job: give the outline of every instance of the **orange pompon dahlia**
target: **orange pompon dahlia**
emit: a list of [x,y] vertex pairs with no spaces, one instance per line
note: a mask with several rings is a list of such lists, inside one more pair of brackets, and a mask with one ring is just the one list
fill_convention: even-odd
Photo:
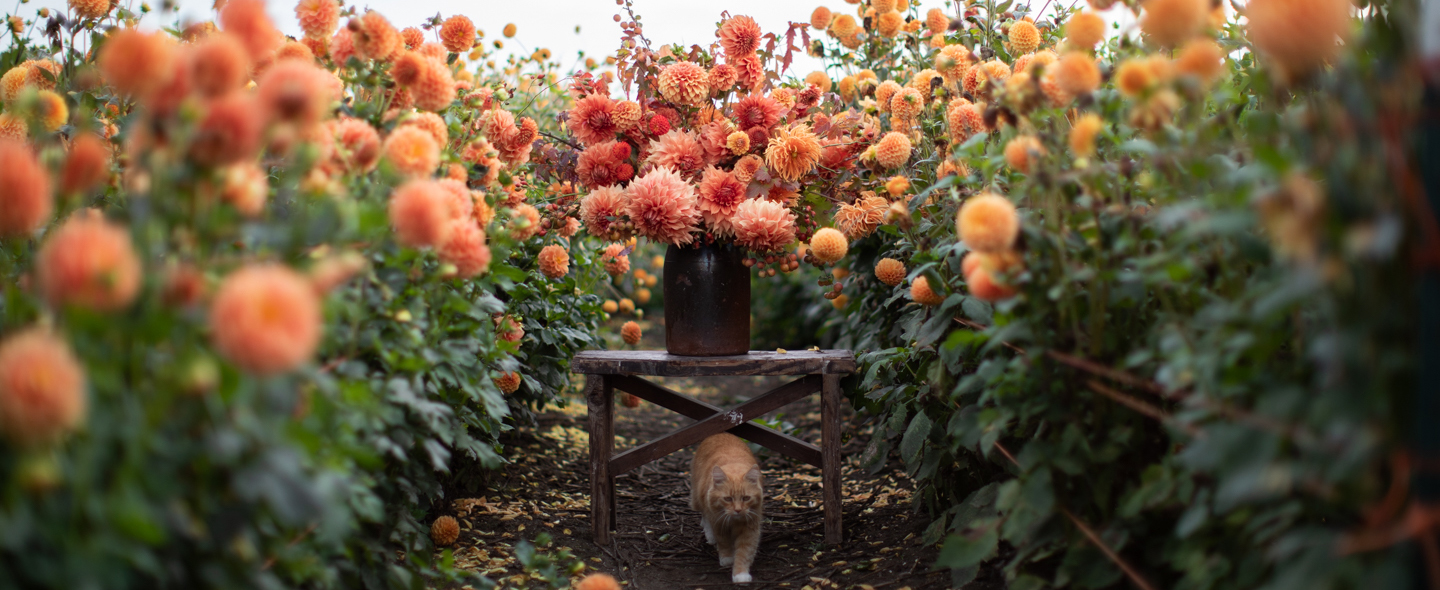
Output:
[[28,65],[22,64],[9,69],[0,79],[0,99],[8,104],[17,98],[27,85],[27,79],[30,68]]
[[538,266],[543,275],[551,279],[558,279],[568,274],[569,262],[569,255],[561,245],[552,244],[542,248],[537,257]]
[[829,32],[834,38],[842,40],[854,36],[859,30],[859,25],[854,17],[848,14],[842,14],[832,20],[829,30]]
[[957,216],[957,233],[961,241],[973,250],[986,253],[1010,250],[1019,234],[1020,222],[1015,206],[1005,197],[987,192],[968,199],[962,206]]
[[793,212],[783,204],[765,199],[753,199],[741,202],[732,218],[732,224],[736,243],[754,253],[770,253],[784,250],[795,241],[795,218]]
[[493,379],[496,387],[506,394],[511,394],[518,390],[522,382],[521,377],[518,373],[512,372],[506,372]]
[[729,236],[731,219],[736,209],[746,198],[746,184],[737,180],[731,172],[711,166],[705,170],[698,187],[698,207],[707,226],[715,233]]
[[220,10],[219,19],[222,30],[236,36],[247,49],[252,62],[259,62],[270,56],[284,41],[285,37],[276,27],[266,12],[266,0],[228,0]]
[[612,140],[593,145],[581,152],[577,160],[576,173],[582,185],[592,188],[625,183],[633,177],[634,169],[629,160],[632,151],[629,144]]
[[621,231],[629,205],[629,200],[626,191],[616,186],[603,186],[595,189],[582,199],[579,212],[580,218],[587,232],[598,237],[610,239],[621,239],[625,237]]
[[726,136],[724,144],[727,151],[732,155],[739,156],[749,152],[751,145],[749,137],[744,131],[735,131]]
[[419,78],[422,70],[430,59],[416,52],[407,50],[399,52],[392,62],[388,72],[395,83],[403,87],[408,87],[415,84]]
[[824,71],[814,71],[807,75],[804,80],[808,84],[815,85],[822,93],[831,91],[833,83],[829,76]]
[[448,198],[446,206],[447,216],[453,220],[469,220],[473,218],[474,200],[467,186],[463,181],[444,177],[436,182],[446,193]]
[[473,219],[451,221],[449,235],[437,250],[437,255],[442,262],[455,265],[458,278],[467,279],[482,275],[487,271],[492,258],[485,233]]
[[1040,35],[1038,28],[1031,22],[1026,20],[1018,20],[1009,27],[1008,38],[1011,47],[1018,55],[1032,52],[1039,47]]
[[621,335],[624,342],[629,345],[636,345],[642,340],[642,331],[639,325],[633,321],[627,321],[621,328]]
[[[1139,22],[1142,32],[1154,42],[1167,47],[1177,47],[1200,33],[1207,22],[1210,4],[1207,0],[1145,0],[1142,4],[1143,13]],[[1291,26],[1295,23],[1288,23],[1287,27]],[[1306,35],[1313,34],[1307,31]]]
[[0,236],[26,236],[39,229],[54,212],[54,199],[50,177],[26,144],[8,139],[0,139]]
[[1073,51],[1064,54],[1052,67],[1047,69],[1046,77],[1054,82],[1059,89],[1071,95],[1081,95],[1090,93],[1100,86],[1101,78],[1099,68],[1092,57],[1083,52]]
[[252,218],[257,217],[262,213],[269,194],[268,173],[256,163],[247,161],[228,166],[223,172],[222,199],[233,207],[242,215]]
[[901,261],[891,258],[884,258],[877,262],[874,268],[874,276],[881,282],[892,287],[900,284],[905,279],[907,272],[905,265]]
[[446,515],[438,518],[432,523],[430,534],[432,540],[437,546],[444,547],[454,544],[458,539],[461,531],[458,523],[453,516]]
[[964,45],[947,45],[936,54],[934,61],[934,67],[942,76],[947,84],[953,84],[962,79],[971,67],[973,62],[971,53]]
[[933,35],[940,35],[946,32],[950,25],[951,19],[939,8],[932,8],[927,12],[925,20],[925,25],[928,31]]
[[583,579],[575,586],[575,590],[620,590],[620,586],[612,576],[601,573],[595,573],[587,576]]
[[881,37],[889,39],[896,37],[903,27],[905,23],[904,16],[898,12],[891,11],[879,14],[874,20],[875,26],[875,32]]
[[336,30],[338,26],[340,13],[340,5],[334,0],[299,0],[295,9],[295,14],[302,30],[307,38],[318,39],[328,39]]
[[358,56],[354,42],[354,36],[348,28],[340,28],[329,42],[329,52],[331,60],[336,64],[344,66],[350,58]]
[[708,73],[708,78],[712,93],[722,94],[731,90],[739,78],[740,72],[733,66],[727,63],[714,65]]
[[568,124],[576,137],[586,146],[614,140],[615,136],[620,131],[615,115],[617,104],[608,96],[596,93],[577,100],[569,113]]
[[372,10],[359,17],[351,20],[348,27],[356,54],[361,60],[387,61],[397,54],[403,44],[398,30],[382,15]]
[[442,244],[447,240],[452,229],[449,207],[450,200],[448,192],[435,180],[412,180],[398,188],[391,197],[388,209],[390,221],[396,232],[397,241],[403,245],[414,248],[432,247]]
[[814,9],[810,18],[810,23],[813,29],[823,30],[830,26],[833,16],[832,11],[823,5]]
[[964,142],[972,136],[985,130],[984,120],[979,107],[967,101],[963,104],[953,106],[947,110],[947,121],[951,141],[958,144]]
[[719,41],[727,56],[736,57],[754,54],[759,47],[760,42],[763,32],[757,22],[752,17],[742,15],[733,17],[722,24],[718,32]]
[[422,177],[431,175],[438,167],[440,162],[440,147],[429,132],[417,127],[409,126],[401,126],[392,131],[383,144],[384,159],[392,165],[401,174],[408,177]]
[[910,158],[912,149],[911,141],[904,133],[896,132],[889,132],[876,145],[875,157],[877,162],[885,169],[892,170],[904,166]]
[[1193,76],[1203,84],[1208,85],[1218,78],[1225,70],[1225,55],[1223,51],[1213,40],[1206,38],[1196,38],[1185,45],[1175,61],[1175,69],[1179,74]]
[[765,160],[768,168],[775,177],[792,182],[813,170],[819,161],[821,153],[821,146],[817,136],[805,124],[796,124],[784,129],[777,130],[768,143],[765,154]]
[[268,68],[258,82],[258,97],[268,119],[277,122],[288,122],[303,126],[312,125],[319,122],[327,115],[331,105],[331,94],[329,90],[329,74],[309,61],[297,60],[285,60]]
[[52,443],[79,428],[86,415],[85,378],[84,370],[67,343],[44,328],[30,328],[11,335],[0,343],[0,434],[17,447],[41,447]]
[[938,306],[944,303],[945,297],[935,292],[928,284],[928,279],[924,276],[918,276],[913,281],[911,287],[911,298],[917,303],[927,306]]
[[1104,39],[1106,22],[1100,15],[1088,11],[1078,13],[1072,16],[1065,26],[1066,41],[1074,48],[1090,49]]
[[[218,33],[206,37],[193,45],[191,51],[192,55],[190,76],[192,86],[199,95],[206,98],[220,97],[243,87],[250,78],[250,60],[246,48],[237,37],[228,33]],[[334,0],[322,0],[332,4]]]
[[657,242],[680,246],[692,242],[701,217],[694,188],[673,170],[662,166],[634,180],[627,189],[630,201],[626,211],[638,234]]
[[461,53],[469,51],[474,45],[476,38],[476,27],[468,17],[461,15],[454,15],[443,22],[440,31],[440,38],[446,50],[452,53]]
[[76,16],[82,19],[90,19],[94,20],[103,18],[108,14],[111,8],[111,2],[108,0],[68,0],[67,5],[74,12]]
[[539,211],[533,206],[526,203],[513,204],[510,227],[510,236],[518,241],[524,241],[538,234],[541,228]]
[[650,142],[649,147],[649,155],[646,159],[647,164],[671,169],[685,177],[690,177],[700,171],[706,160],[704,150],[694,133],[675,129]]
[[1037,159],[1044,156],[1047,152],[1039,139],[1032,135],[1019,135],[1010,140],[1004,147],[1005,160],[1010,167],[1022,173],[1028,174],[1033,170]]
[[76,213],[48,235],[37,256],[37,278],[41,293],[52,307],[59,308],[72,305],[99,311],[116,311],[129,305],[138,294],[141,283],[141,263],[132,246],[129,232],[123,227],[109,223],[95,209]]
[[1104,124],[1102,119],[1094,113],[1087,113],[1079,118],[1073,126],[1068,138],[1068,142],[1073,153],[1078,157],[1088,157],[1094,155],[1096,137],[1103,130]]
[[348,117],[338,121],[334,128],[338,151],[337,155],[347,170],[362,173],[371,170],[379,160],[381,149],[381,142],[377,131],[365,121]]
[[175,74],[175,67],[179,58],[175,44],[161,33],[144,33],[136,29],[123,29],[112,34],[102,48],[97,61],[101,72],[107,82],[119,93],[131,96],[144,96],[166,85]]
[[1334,58],[1342,47],[1337,41],[1343,42],[1350,36],[1352,3],[1348,0],[1254,0],[1246,5],[1244,14],[1248,21],[1247,27],[1248,37],[1261,56],[1278,69],[1283,78],[1290,79],[1301,77]]
[[408,89],[414,97],[416,108],[431,111],[442,111],[447,108],[455,101],[457,94],[456,85],[449,69],[444,63],[433,60],[424,60],[415,81]]
[[748,154],[737,161],[732,170],[732,172],[738,181],[748,185],[755,176],[764,166],[764,162],[759,155],[752,154]]
[[87,191],[106,180],[110,171],[111,150],[107,142],[95,134],[85,133],[77,137],[72,143],[61,173],[60,182],[60,190],[62,194],[74,194]]
[[909,179],[902,175],[898,175],[892,177],[886,181],[885,186],[886,192],[893,198],[903,195],[910,187]]
[[921,92],[911,87],[906,87],[893,94],[890,103],[890,111],[894,117],[907,120],[914,120],[925,105],[925,99]]
[[636,129],[639,125],[642,114],[642,108],[637,102],[629,100],[626,100],[617,102],[611,114],[618,132],[625,133]]
[[46,131],[55,132],[69,120],[69,110],[63,97],[51,90],[41,90],[35,98],[36,102],[32,116]]
[[423,31],[415,27],[406,27],[400,31],[403,47],[408,50],[416,50],[425,43]]
[[302,275],[287,267],[274,264],[251,264],[233,272],[223,280],[214,298],[210,312],[213,345],[222,356],[244,371],[261,376],[291,371],[312,357],[323,333],[321,302],[311,283]]
[[252,158],[259,152],[265,123],[263,116],[264,110],[253,95],[238,91],[208,102],[197,129],[192,137],[189,152],[194,160],[204,165],[221,166]]
[[690,106],[699,106],[707,102],[710,97],[710,85],[707,72],[701,67],[693,62],[683,61],[666,66],[661,72],[658,80],[660,91],[666,100],[677,105]]
[[893,80],[887,80],[879,84],[874,95],[878,112],[884,113],[889,112],[891,100],[895,94],[900,91],[903,87],[898,83]]
[[838,230],[826,227],[820,229],[813,235],[809,245],[809,250],[814,257],[824,263],[835,263],[844,257],[848,250],[848,241],[845,235]]
[[617,276],[622,275],[630,270],[630,263],[628,255],[624,254],[626,248],[625,244],[615,243],[607,246],[601,256],[606,272],[612,276]]
[[401,122],[399,126],[412,126],[424,130],[431,135],[439,146],[445,146],[449,144],[449,137],[448,128],[443,118],[433,112],[417,112],[408,116]]

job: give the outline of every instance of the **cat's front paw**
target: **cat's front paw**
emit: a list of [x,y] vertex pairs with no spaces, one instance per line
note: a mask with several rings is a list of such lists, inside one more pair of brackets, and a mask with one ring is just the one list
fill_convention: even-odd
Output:
[[748,573],[737,573],[732,576],[732,581],[735,583],[748,583],[752,581],[752,576]]
[[728,566],[734,563],[734,556],[728,557],[723,556],[719,558],[719,562],[721,566]]

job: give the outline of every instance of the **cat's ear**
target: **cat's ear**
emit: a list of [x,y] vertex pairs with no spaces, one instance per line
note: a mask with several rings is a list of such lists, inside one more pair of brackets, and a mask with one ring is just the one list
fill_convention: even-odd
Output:
[[745,478],[748,482],[759,485],[760,481],[760,471],[758,466],[753,466],[746,472]]
[[713,483],[717,486],[726,483],[727,477],[723,470],[719,466],[715,466],[712,470]]

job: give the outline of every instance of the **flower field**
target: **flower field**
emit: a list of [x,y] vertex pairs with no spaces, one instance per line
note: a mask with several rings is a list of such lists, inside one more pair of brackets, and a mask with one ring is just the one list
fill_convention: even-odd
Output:
[[[524,573],[494,580],[472,565],[482,547],[455,548],[486,489],[544,453],[544,413],[577,403],[569,359],[583,349],[647,346],[664,327],[663,250],[704,245],[741,249],[752,276],[752,349],[852,348],[861,370],[843,383],[864,448],[850,469],[914,483],[902,492],[926,524],[902,542],[933,551],[934,587],[1264,589],[1440,587],[1434,460],[1440,455],[1435,345],[1439,228],[1432,77],[1420,55],[1422,3],[1333,0],[1091,0],[1084,2],[841,0],[799,7],[783,31],[716,7],[714,38],[688,48],[643,25],[643,3],[616,0],[619,44],[570,64],[544,50],[504,54],[516,26],[456,13],[408,23],[337,0],[222,0],[203,22],[181,22],[174,6],[70,0],[65,10],[16,5],[0,52],[0,588],[386,588],[521,587],[608,590],[638,577],[597,558],[587,563],[543,533],[507,547]],[[287,36],[273,16],[292,10],[301,29]]]

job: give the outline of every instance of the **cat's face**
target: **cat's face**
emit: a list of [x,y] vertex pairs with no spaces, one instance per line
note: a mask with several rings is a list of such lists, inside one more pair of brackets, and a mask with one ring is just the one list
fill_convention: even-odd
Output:
[[729,477],[717,466],[712,473],[712,486],[707,497],[712,511],[721,514],[738,516],[751,514],[757,512],[763,501],[759,469],[752,467],[743,478],[734,479]]

